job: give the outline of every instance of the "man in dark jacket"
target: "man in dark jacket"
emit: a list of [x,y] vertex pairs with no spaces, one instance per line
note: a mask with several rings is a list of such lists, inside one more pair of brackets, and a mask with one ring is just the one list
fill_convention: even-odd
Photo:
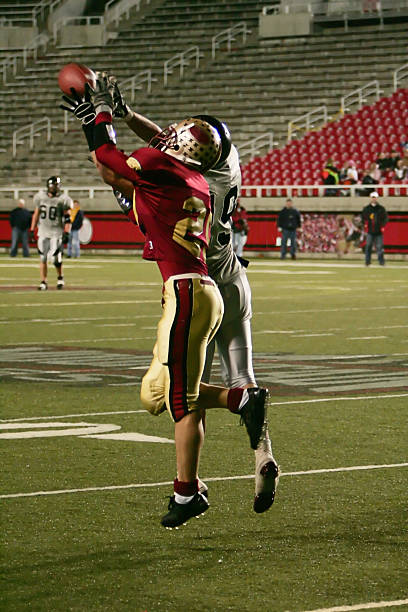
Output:
[[366,266],[369,266],[371,262],[371,256],[373,244],[375,245],[380,266],[385,264],[384,253],[384,247],[383,236],[384,228],[388,220],[388,216],[386,210],[378,201],[379,194],[375,191],[370,194],[370,203],[362,210],[362,218],[365,225],[365,229],[367,233],[365,253],[365,262]]
[[285,259],[287,250],[287,244],[289,238],[290,240],[290,251],[292,259],[296,259],[296,241],[297,243],[296,231],[301,225],[301,219],[299,211],[293,207],[292,199],[288,198],[285,205],[280,212],[278,218],[278,227],[282,232],[282,238],[280,256],[281,259]]
[[9,220],[12,229],[12,233],[10,255],[12,257],[16,257],[18,250],[18,244],[21,243],[24,257],[29,257],[28,232],[31,222],[31,214],[25,207],[25,200],[21,198],[17,203],[17,207],[11,211]]

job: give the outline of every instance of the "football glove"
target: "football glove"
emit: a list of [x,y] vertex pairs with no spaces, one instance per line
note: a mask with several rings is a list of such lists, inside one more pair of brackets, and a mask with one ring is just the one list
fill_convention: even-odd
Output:
[[34,230],[29,230],[29,242],[35,242],[35,234]]
[[113,97],[114,106],[113,109],[113,116],[120,118],[125,118],[131,113],[131,109],[127,104],[118,86],[117,82],[115,82]]
[[82,125],[87,125],[93,122],[96,116],[95,108],[92,103],[89,89],[85,87],[85,95],[83,99],[74,88],[71,88],[72,97],[71,98],[65,95],[61,96],[67,105],[60,105],[60,108],[69,112],[73,113],[76,118],[81,121]]
[[69,232],[63,232],[62,239],[62,244],[64,245],[68,244],[69,240]]
[[94,90],[87,84],[86,88],[89,92],[93,104],[95,108],[96,113],[109,111],[112,112],[114,107],[114,102],[113,98],[116,81],[115,77],[109,76],[104,72],[96,72],[97,78],[95,88]]

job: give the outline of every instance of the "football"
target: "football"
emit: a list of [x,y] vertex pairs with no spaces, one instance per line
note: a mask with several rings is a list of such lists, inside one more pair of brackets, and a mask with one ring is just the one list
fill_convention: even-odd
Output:
[[58,85],[62,92],[69,96],[73,95],[70,88],[74,88],[80,96],[83,96],[85,92],[85,83],[89,82],[90,87],[94,88],[96,83],[96,76],[92,69],[84,65],[75,63],[70,63],[62,67],[58,75]]

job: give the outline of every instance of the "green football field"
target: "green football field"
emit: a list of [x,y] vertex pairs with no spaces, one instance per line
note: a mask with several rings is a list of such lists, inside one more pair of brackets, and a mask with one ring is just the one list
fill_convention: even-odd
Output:
[[[362,258],[348,261],[252,259],[248,272],[253,294],[254,364],[258,382],[270,388],[269,421],[274,450],[282,472],[275,503],[269,511],[259,516],[252,511],[254,458],[245,431],[228,411],[209,411],[200,474],[209,486],[210,510],[177,530],[163,530],[159,520],[166,511],[175,471],[173,427],[167,413],[155,418],[140,409],[139,383],[149,363],[160,312],[161,282],[156,266],[133,256],[87,256],[65,262],[66,289],[56,292],[55,270],[49,270],[50,291],[38,292],[39,268],[36,256],[29,259],[0,257],[0,342],[1,564],[0,609],[6,611],[72,612],[111,611],[154,612],[289,611],[408,610],[408,278],[406,262],[387,261],[387,267],[364,267]],[[218,362],[214,365],[214,381],[220,382]]]

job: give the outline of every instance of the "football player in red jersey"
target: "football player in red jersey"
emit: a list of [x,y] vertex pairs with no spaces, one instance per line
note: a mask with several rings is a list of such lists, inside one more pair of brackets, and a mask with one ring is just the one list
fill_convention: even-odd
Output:
[[216,164],[221,154],[220,138],[216,130],[200,119],[189,119],[168,128],[154,138],[150,147],[144,147],[127,156],[116,148],[112,119],[114,81],[103,74],[98,77],[95,90],[86,101],[64,99],[82,121],[90,149],[94,154],[103,178],[130,203],[129,218],[139,225],[146,236],[143,258],[156,260],[163,278],[163,314],[159,323],[152,363],[142,382],[141,399],[144,407],[153,414],[158,414],[167,408],[175,423],[177,477],[174,482],[174,495],[170,500],[168,512],[161,520],[163,526],[173,528],[206,511],[209,506],[207,498],[198,490],[198,466],[204,435],[202,419],[207,408],[225,408],[240,415],[247,428],[252,448],[257,449],[266,415],[267,390],[260,388],[227,388],[201,383],[207,347],[219,327],[223,313],[223,302],[216,284],[209,278],[205,258],[210,233],[211,205],[208,184],[201,174]]

